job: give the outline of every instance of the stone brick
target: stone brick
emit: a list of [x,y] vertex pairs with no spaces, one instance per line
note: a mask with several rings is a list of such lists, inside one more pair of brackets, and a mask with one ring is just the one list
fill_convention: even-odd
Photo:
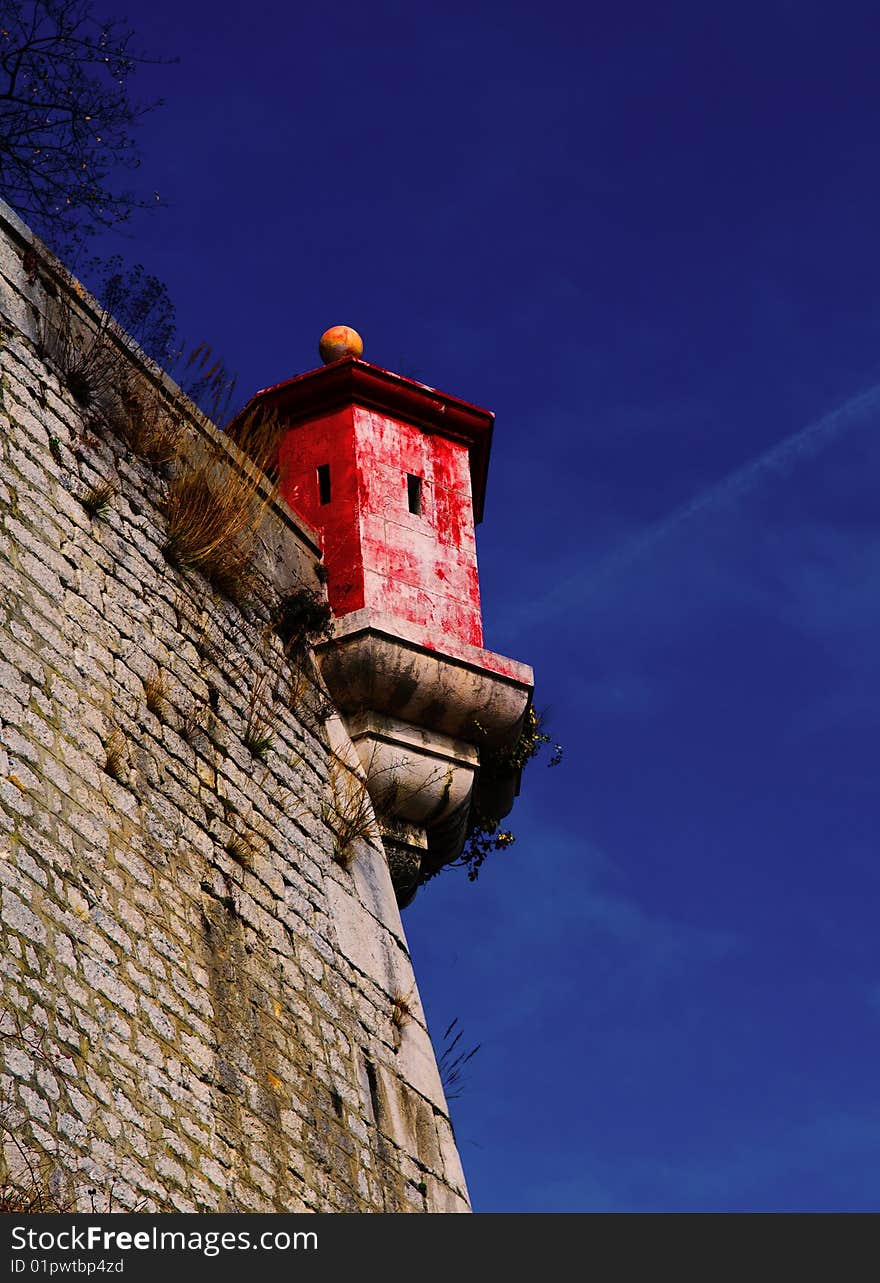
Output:
[[2,893],[2,918],[5,928],[17,932],[38,944],[44,945],[48,939],[46,928],[36,915],[11,891],[4,887]]
[[[9,421],[0,437],[0,733],[0,1009],[14,1010],[59,1059],[47,1061],[9,1038],[0,1040],[0,1107],[13,1103],[23,1118],[21,1143],[56,1150],[85,1212],[96,1187],[98,1208],[153,1210],[467,1210],[466,1193],[387,868],[378,852],[360,859],[351,875],[338,869],[322,806],[330,771],[329,746],[301,708],[280,708],[268,763],[257,762],[242,743],[250,693],[261,673],[283,668],[280,644],[267,630],[269,601],[243,614],[196,576],[178,577],[163,557],[162,481],[98,421],[85,438],[78,409],[34,346],[30,304],[48,306],[42,286],[26,281],[21,262],[21,227],[0,205],[0,309],[14,329],[0,352]],[[316,586],[313,548],[281,506],[268,509],[265,571],[280,592],[299,580]],[[170,385],[162,384],[194,455],[225,445]],[[120,487],[106,520],[91,522],[77,498],[96,478],[112,476]],[[411,993],[418,1019],[397,1047],[389,1035],[389,1000],[397,992]],[[159,667],[170,685],[167,717],[159,719],[145,707],[143,680]],[[105,772],[107,738],[115,726],[125,733],[127,761],[120,781]],[[233,814],[256,848],[247,868],[228,852]],[[380,1126],[372,1119],[362,1046],[384,1094]],[[201,732],[190,745],[178,732],[178,714],[192,709]],[[63,306],[80,306],[59,277]],[[61,464],[49,452],[49,433],[61,443]],[[220,692],[216,716],[210,705],[210,687]]]

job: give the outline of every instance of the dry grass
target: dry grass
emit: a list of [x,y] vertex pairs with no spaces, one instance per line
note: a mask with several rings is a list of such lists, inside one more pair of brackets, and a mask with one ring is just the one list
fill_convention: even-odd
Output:
[[143,422],[133,435],[132,448],[135,455],[156,466],[174,462],[181,454],[184,448],[186,439],[183,428],[177,423],[165,417]]
[[200,571],[218,591],[239,604],[255,597],[259,581],[255,565],[257,535],[276,493],[274,487],[265,484],[265,473],[271,468],[277,434],[273,424],[263,418],[254,424],[249,434],[244,426],[238,441],[247,436],[247,452],[254,460],[254,467],[219,450],[202,464],[185,468],[171,479],[165,506],[168,534],[162,550],[167,560],[180,571]]
[[356,853],[355,844],[360,838],[381,849],[382,837],[376,817],[392,817],[398,814],[403,800],[410,802],[432,788],[434,782],[431,778],[418,787],[404,786],[399,777],[399,768],[395,763],[378,769],[373,758],[363,767],[370,782],[369,792],[360,774],[335,757],[330,763],[330,799],[323,807],[323,819],[331,828],[335,836],[334,857],[343,868],[350,868]]
[[248,870],[252,870],[256,854],[254,844],[244,834],[233,832],[225,845],[225,850],[235,861]]
[[[245,814],[239,813],[231,801],[222,795],[220,799],[223,808],[224,820],[229,828],[230,833],[224,845],[226,852],[245,869],[252,870],[257,859],[265,854],[270,840],[270,826],[255,810],[251,804]],[[256,788],[263,788],[265,784],[265,775],[262,780],[256,781]]]
[[97,324],[91,324],[79,315],[71,300],[62,292],[51,304],[41,324],[40,345],[78,404],[92,419],[99,418],[127,445],[133,454],[154,465],[170,463],[182,455],[185,438],[183,427],[170,413],[161,395],[147,378],[134,376],[131,369],[131,354],[120,347],[114,336],[112,318],[108,311],[102,312]]
[[126,740],[122,731],[118,728],[113,728],[104,746],[105,754],[104,768],[105,773],[120,782],[124,773],[126,754]]
[[162,551],[169,563],[180,571],[200,571],[217,590],[235,602],[242,602],[253,596],[255,590],[253,533],[255,525],[250,484],[242,483],[241,475],[230,469],[225,480],[217,468],[206,467],[193,471],[186,471],[174,478],[170,484],[166,505],[168,535]]
[[216,355],[209,344],[200,343],[186,356],[184,370],[177,380],[183,390],[203,411],[214,423],[221,424],[228,413],[237,380],[227,369],[223,360]]
[[275,727],[280,716],[284,710],[284,704],[279,699],[278,678],[273,685],[271,674],[265,673],[253,683],[249,692],[247,714],[242,740],[245,746],[255,759],[265,762],[275,742]]
[[81,496],[80,501],[83,507],[90,517],[94,518],[106,516],[110,509],[111,503],[117,492],[117,486],[112,481],[102,481],[92,486]]
[[479,1052],[481,1044],[477,1044],[468,1050],[458,1049],[463,1033],[461,1029],[456,1029],[459,1018],[455,1017],[446,1030],[443,1036],[443,1048],[437,1062],[442,1084],[447,1101],[455,1099],[461,1095],[464,1088],[463,1072],[468,1064]]
[[40,347],[58,371],[60,377],[79,406],[84,410],[101,412],[121,384],[123,364],[120,352],[108,332],[109,316],[104,315],[97,326],[90,326],[79,317],[66,293],[62,291],[52,300],[40,325]]
[[155,390],[146,385],[139,391],[135,391],[130,379],[120,393],[118,400],[106,417],[109,426],[128,446],[134,455],[155,466],[172,463],[183,455],[187,438],[184,428],[170,413]]
[[355,844],[360,838],[377,846],[381,841],[371,800],[365,785],[354,770],[335,760],[331,765],[330,778],[330,800],[323,806],[323,817],[334,833],[334,858],[341,867],[350,869],[356,854]]
[[161,720],[165,720],[168,713],[168,703],[169,695],[168,688],[164,673],[157,668],[156,671],[142,680],[146,705],[149,710]]
[[184,741],[194,748],[198,747],[200,743],[209,738],[209,713],[194,701],[184,708],[177,711],[175,722],[177,732]]
[[392,1026],[397,1030],[401,1030],[414,1019],[414,1012],[412,1006],[413,991],[411,989],[408,995],[398,993],[393,997],[390,1017]]
[[[132,359],[139,349],[160,365],[171,370],[184,354],[173,346],[173,310],[154,278],[144,278],[140,268],[124,278],[117,273],[105,283],[105,305],[96,321],[83,315],[72,293],[66,288],[54,294],[40,322],[39,342],[41,348],[80,407],[92,417],[100,418],[139,457],[155,465],[171,462],[181,455],[186,432],[170,413],[162,394],[147,377],[132,374]],[[216,421],[229,402],[235,382],[206,345],[200,344],[190,355],[181,376],[183,391]],[[121,330],[112,314],[119,316]]]
[[288,656],[290,667],[290,680],[288,692],[288,707],[297,713],[299,719],[315,733],[319,735],[321,725],[334,711],[333,705],[329,700],[313,657],[307,651]]

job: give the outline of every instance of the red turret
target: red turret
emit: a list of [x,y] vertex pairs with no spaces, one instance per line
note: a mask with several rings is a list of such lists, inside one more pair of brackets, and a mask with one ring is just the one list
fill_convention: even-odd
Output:
[[322,535],[330,605],[337,618],[365,608],[408,621],[419,630],[423,644],[432,646],[445,637],[481,648],[483,640],[474,528],[481,515],[493,421],[491,413],[349,355],[257,394],[256,401],[272,407],[283,427],[279,450],[280,491],[285,500]]
[[392,879],[401,903],[408,903],[419,881],[460,853],[473,814],[498,819],[511,807],[519,773],[513,766],[499,785],[498,771],[478,781],[481,752],[515,738],[532,694],[532,672],[526,665],[484,650],[474,529],[481,518],[493,424],[492,413],[362,360],[361,338],[347,327],[336,327],[321,338],[324,366],[257,393],[244,415],[266,408],[278,432],[278,476],[281,495],[321,536],[333,622],[331,635],[314,649],[322,677],[343,719],[377,812]]

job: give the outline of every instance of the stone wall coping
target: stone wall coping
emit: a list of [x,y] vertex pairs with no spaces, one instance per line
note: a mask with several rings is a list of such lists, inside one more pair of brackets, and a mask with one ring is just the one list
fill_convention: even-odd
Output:
[[419,651],[425,651],[439,659],[481,673],[489,672],[515,686],[530,690],[534,688],[534,674],[532,666],[444,635],[441,645],[426,641],[423,629],[407,620],[368,608],[364,608],[333,620],[333,638],[315,649],[321,651],[344,639],[350,639],[362,633],[374,633]]

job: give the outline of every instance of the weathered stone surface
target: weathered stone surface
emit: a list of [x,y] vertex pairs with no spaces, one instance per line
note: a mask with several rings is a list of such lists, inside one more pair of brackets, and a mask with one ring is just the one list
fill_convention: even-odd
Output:
[[[359,768],[357,753],[314,676],[290,670],[268,623],[275,593],[318,587],[316,537],[282,502],[271,505],[258,542],[267,593],[244,610],[219,595],[197,574],[180,575],[164,559],[166,472],[136,458],[99,412],[85,415],[38,344],[49,279],[71,315],[88,317],[94,308],[6,208],[0,206],[0,1129],[14,1117],[17,1144],[55,1154],[78,1204],[126,1210],[466,1211],[466,1192],[387,865],[377,847],[359,838],[348,868],[339,863],[326,801],[335,767]],[[128,353],[126,370],[149,387],[183,425],[187,450],[228,449],[169,381]],[[244,741],[260,715],[260,690],[269,692],[270,746],[256,757]],[[91,486],[109,478],[116,488],[105,516],[90,516],[81,502]],[[401,1031],[392,1020],[395,1001],[404,997],[413,1020]]]
[[533,672],[528,666],[444,635],[442,651],[433,642],[428,646],[424,632],[406,620],[363,608],[334,621],[333,640],[317,648],[323,675],[343,711],[350,714],[364,708],[402,718],[417,725],[453,736],[472,737],[475,721],[480,725],[488,742],[504,742],[514,732],[527,707],[533,686]]

